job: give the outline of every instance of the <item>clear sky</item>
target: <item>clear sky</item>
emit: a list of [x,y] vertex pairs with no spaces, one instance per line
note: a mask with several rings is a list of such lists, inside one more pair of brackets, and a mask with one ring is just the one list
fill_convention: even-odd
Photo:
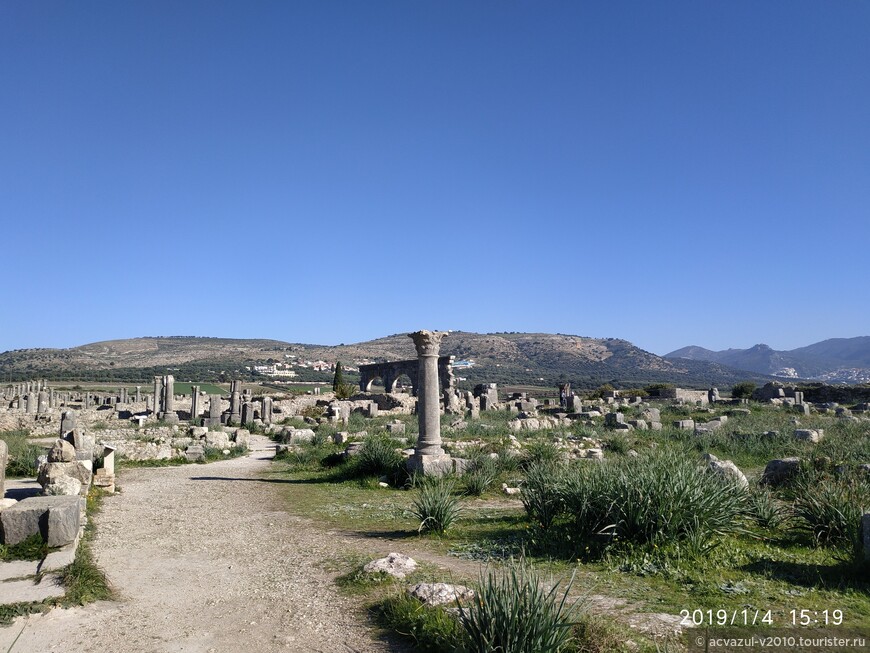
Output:
[[0,349],[73,346],[99,340],[151,335],[258,337],[322,344],[349,343],[420,328],[551,332],[623,338],[659,355],[690,343],[716,349],[760,343],[786,350],[828,338],[870,335],[870,2],[835,0],[635,2],[459,1],[61,1],[1,0],[0,5],[0,215],[3,270]]

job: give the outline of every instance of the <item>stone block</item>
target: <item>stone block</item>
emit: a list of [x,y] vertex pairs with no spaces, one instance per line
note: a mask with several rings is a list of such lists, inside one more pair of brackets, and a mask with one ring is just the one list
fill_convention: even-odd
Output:
[[45,495],[52,496],[76,496],[80,494],[82,487],[82,483],[78,479],[68,476],[62,476],[57,478],[51,483],[46,485],[43,490]]
[[407,469],[411,472],[416,472],[421,473],[425,476],[439,476],[451,473],[453,472],[453,462],[451,457],[447,454],[433,455],[415,453],[407,461]]
[[345,431],[341,431],[333,434],[332,438],[334,443],[335,444],[339,445],[347,443],[349,437],[349,433]]
[[729,480],[736,484],[739,488],[746,489],[749,487],[748,481],[740,469],[731,460],[720,460],[715,456],[711,454],[706,454],[705,457],[710,471],[724,479]]
[[90,466],[84,461],[76,461],[72,462],[49,462],[42,464],[39,468],[37,480],[44,489],[48,486],[57,484],[62,477],[70,477],[78,480],[81,484],[82,492],[86,493],[91,484],[92,478],[91,461]]
[[200,462],[205,460],[205,451],[203,446],[198,444],[188,446],[185,452],[185,456],[188,461],[195,462]]
[[235,442],[237,447],[249,448],[250,442],[250,431],[246,429],[241,428],[237,429],[233,437],[233,441]]
[[40,582],[35,584],[33,579],[27,579],[0,583],[0,604],[26,603],[46,601],[46,599],[63,597],[66,591],[60,578],[53,574],[47,574]]
[[824,431],[821,429],[795,429],[793,435],[795,439],[799,440],[808,441],[814,444],[820,442],[824,435]]
[[397,421],[398,422],[393,422],[386,425],[386,430],[393,435],[405,434],[405,423]]
[[438,582],[440,583],[421,583],[407,587],[407,593],[412,597],[431,607],[443,605],[455,605],[457,601],[463,601],[472,599],[475,595],[474,590],[462,585],[456,585]]
[[616,428],[617,424],[624,424],[624,417],[623,413],[617,412],[606,413],[604,423],[606,427],[612,428]]
[[47,496],[28,498],[7,509],[0,512],[0,524],[2,528],[3,544],[12,545],[22,542],[34,534],[40,534],[49,546],[56,547],[72,542],[78,535],[80,524],[81,498],[72,496]]
[[76,450],[72,444],[64,440],[58,438],[48,452],[48,461],[51,463],[67,463],[76,460]]
[[315,432],[311,429],[291,429],[289,433],[285,437],[285,441],[289,443],[305,443],[312,442],[315,438]]
[[768,461],[761,479],[761,483],[775,486],[785,482],[796,476],[800,468],[800,458],[793,457]]
[[415,560],[406,555],[398,553],[389,553],[387,557],[374,560],[366,564],[363,568],[364,573],[385,573],[400,579],[413,572],[417,568],[417,564]]
[[220,431],[208,431],[205,436],[205,441],[206,445],[213,448],[224,449],[228,447],[230,443],[229,436],[227,433]]
[[673,427],[682,430],[695,430],[695,424],[694,420],[688,419],[690,420],[678,420],[673,422]]

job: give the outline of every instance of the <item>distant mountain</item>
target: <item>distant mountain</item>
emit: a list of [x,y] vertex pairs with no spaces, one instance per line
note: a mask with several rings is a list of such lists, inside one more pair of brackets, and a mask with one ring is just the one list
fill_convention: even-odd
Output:
[[[395,335],[350,345],[326,346],[277,341],[187,337],[151,337],[99,342],[68,349],[39,349],[17,350],[0,354],[0,381],[10,381],[41,377],[66,380],[147,381],[149,376],[171,372],[181,380],[209,380],[246,374],[246,368],[260,363],[305,360],[341,361],[347,366],[362,360],[382,361],[408,359],[416,356],[413,344],[406,334]],[[556,334],[451,332],[443,339],[442,354],[473,361],[474,365],[457,373],[471,383],[491,382],[518,384],[549,385],[568,380],[578,386],[593,387],[606,383],[624,386],[664,382],[693,387],[727,386],[750,377],[760,381],[763,376],[738,372],[717,362],[684,358],[666,359],[640,349],[625,340]],[[309,369],[302,378],[312,378]]]
[[819,380],[830,382],[858,383],[870,381],[870,335],[852,338],[836,338],[788,351],[777,351],[762,343],[747,349],[728,349],[720,351],[713,351],[697,346],[688,346],[666,354],[665,359],[702,361],[716,363],[737,369],[781,377]]

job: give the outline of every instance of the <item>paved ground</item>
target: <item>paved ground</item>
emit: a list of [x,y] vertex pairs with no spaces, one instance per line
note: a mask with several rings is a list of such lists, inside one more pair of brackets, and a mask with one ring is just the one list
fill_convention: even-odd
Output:
[[374,652],[402,650],[379,640],[350,600],[340,596],[321,562],[341,555],[342,541],[287,513],[279,495],[280,485],[265,475],[273,449],[267,438],[253,436],[250,456],[211,464],[120,471],[121,494],[104,500],[94,547],[99,562],[122,599],[18,619],[14,625],[0,629],[0,649],[12,653],[39,651],[139,653],[261,653],[277,651]]

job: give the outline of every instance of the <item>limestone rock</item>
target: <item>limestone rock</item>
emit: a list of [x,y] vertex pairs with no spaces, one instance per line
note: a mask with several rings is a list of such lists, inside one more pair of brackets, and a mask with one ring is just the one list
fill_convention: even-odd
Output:
[[821,429],[795,429],[793,434],[795,439],[800,440],[808,441],[814,444],[820,442],[824,435],[824,431]]
[[715,474],[725,479],[733,482],[742,489],[748,489],[749,485],[748,481],[743,473],[732,461],[728,460],[722,461],[712,454],[706,454],[705,457],[709,470]]
[[72,444],[64,440],[58,439],[49,451],[48,456],[48,461],[51,463],[68,463],[76,460],[76,451]]
[[205,436],[205,442],[207,446],[214,448],[223,449],[229,446],[229,437],[227,433],[220,431],[209,431]]
[[475,594],[473,590],[463,585],[456,585],[438,582],[440,583],[422,583],[414,585],[408,587],[407,591],[409,595],[417,599],[423,603],[431,607],[447,604],[453,604],[473,598]]
[[250,444],[250,430],[240,428],[236,430],[233,439],[237,447],[241,447],[248,448]]
[[772,460],[767,463],[761,481],[763,484],[774,485],[778,485],[787,481],[794,477],[799,472],[800,466],[800,458],[794,457]]
[[74,461],[72,462],[48,462],[40,466],[38,473],[37,480],[44,490],[47,486],[57,484],[62,477],[70,477],[76,479],[80,482],[83,493],[89,488],[92,480],[92,472],[83,461]]
[[315,438],[315,432],[311,429],[288,429],[282,436],[285,442],[294,444],[299,443],[311,443]]
[[21,542],[35,534],[41,534],[50,547],[62,546],[73,541],[79,532],[80,523],[81,501],[80,497],[64,496],[46,496],[28,498],[0,512],[0,525],[2,525],[3,543],[7,545],[13,545]]
[[69,476],[60,476],[45,486],[43,490],[45,495],[50,496],[76,496],[80,494],[82,487],[82,483],[76,478]]
[[673,422],[673,426],[678,429],[685,430],[695,430],[695,424],[694,420],[689,419],[687,420],[678,420]]
[[377,573],[381,572],[386,573],[396,578],[403,579],[408,574],[412,573],[417,568],[417,563],[411,557],[398,553],[389,553],[387,557],[374,560],[368,563],[364,566],[363,571],[367,573]]

